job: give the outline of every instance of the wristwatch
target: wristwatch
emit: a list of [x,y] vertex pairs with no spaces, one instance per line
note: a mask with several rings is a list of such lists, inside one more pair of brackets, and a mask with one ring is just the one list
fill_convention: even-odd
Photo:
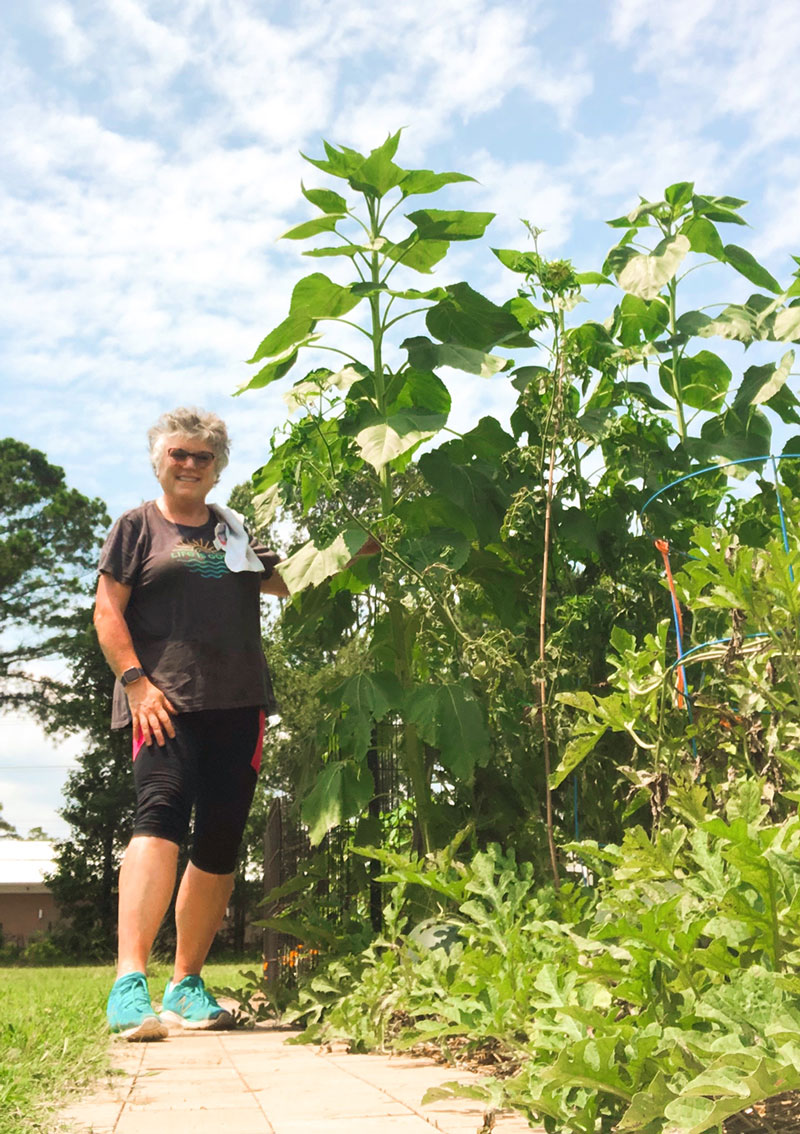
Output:
[[121,674],[119,679],[123,689],[145,676],[145,671],[139,667],[130,667]]

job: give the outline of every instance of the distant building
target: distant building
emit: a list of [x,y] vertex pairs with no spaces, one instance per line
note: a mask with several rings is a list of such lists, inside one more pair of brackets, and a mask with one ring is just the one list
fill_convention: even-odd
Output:
[[8,838],[0,838],[0,941],[25,946],[32,937],[48,933],[59,919],[55,901],[44,880],[44,875],[54,871],[54,847],[52,842],[40,840],[27,841]]

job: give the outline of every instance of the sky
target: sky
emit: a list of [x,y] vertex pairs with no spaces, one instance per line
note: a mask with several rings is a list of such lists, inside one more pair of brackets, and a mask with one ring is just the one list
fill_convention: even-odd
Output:
[[[181,404],[200,404],[226,418],[234,451],[215,498],[221,500],[267,458],[270,434],[285,420],[284,385],[231,397],[250,372],[244,362],[287,310],[293,283],[320,264],[301,257],[302,245],[277,239],[287,228],[315,214],[298,189],[330,183],[300,155],[321,156],[323,139],[365,150],[403,126],[399,165],[468,172],[479,181],[418,202],[495,212],[487,240],[456,247],[430,283],[464,279],[500,302],[517,286],[490,253],[490,247],[526,247],[522,216],[544,230],[541,248],[549,256],[569,256],[580,270],[598,269],[614,235],[603,223],[678,180],[695,180],[699,191],[745,197],[750,228],[734,235],[784,281],[800,248],[800,87],[794,79],[800,43],[796,0],[560,0],[292,0],[35,0],[0,7],[0,430],[44,451],[80,492],[103,498],[112,517],[158,492],[147,459],[145,432],[162,411]],[[69,830],[58,816],[61,786],[81,740],[54,746],[30,721],[0,716],[0,795],[4,817],[23,833],[36,825],[62,836]],[[451,375],[456,429],[487,413],[505,417],[514,403],[508,380]]]

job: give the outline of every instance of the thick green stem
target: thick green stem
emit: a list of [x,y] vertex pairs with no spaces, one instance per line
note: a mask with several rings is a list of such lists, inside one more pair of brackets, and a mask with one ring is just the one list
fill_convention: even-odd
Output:
[[[431,798],[424,757],[416,726],[406,721],[403,726],[403,751],[406,769],[414,799],[418,826],[423,850],[427,854],[432,849],[431,826]],[[376,408],[383,417],[386,413],[386,387],[382,354],[383,327],[379,286],[381,282],[379,253],[373,252],[370,259],[370,281],[375,289],[369,298],[371,317],[371,335],[373,347],[373,377]],[[399,594],[388,594],[396,675],[403,689],[409,689],[413,682],[408,614],[400,601]],[[381,511],[385,517],[392,511],[393,503],[392,479],[390,467],[386,464],[379,470]],[[373,244],[379,239],[381,228],[378,204],[371,198],[367,197],[370,222],[370,237]]]

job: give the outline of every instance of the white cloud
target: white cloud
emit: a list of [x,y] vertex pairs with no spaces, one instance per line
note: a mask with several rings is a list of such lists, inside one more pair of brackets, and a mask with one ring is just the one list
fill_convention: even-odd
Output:
[[611,36],[618,44],[636,52],[635,69],[649,76],[649,90],[663,94],[662,108],[675,105],[678,92],[687,98],[697,124],[709,127],[715,122],[725,126],[725,116],[732,115],[746,119],[750,135],[740,139],[745,151],[758,150],[780,140],[800,134],[800,91],[788,78],[793,72],[800,44],[800,28],[795,0],[772,0],[768,5],[752,0],[731,0],[723,5],[716,0],[675,0],[657,7],[632,0],[618,0],[612,14]]
[[65,62],[72,66],[78,66],[84,63],[92,51],[91,42],[76,22],[73,10],[65,1],[44,6],[38,14],[44,28],[49,31],[58,44]]
[[490,231],[492,245],[500,239],[514,242],[511,247],[521,247],[528,239],[521,217],[545,231],[548,254],[553,254],[566,243],[570,235],[572,220],[578,206],[576,191],[566,175],[541,161],[502,162],[484,150],[468,162],[469,170],[481,184],[476,201],[470,201],[470,207],[487,209],[497,214]]

